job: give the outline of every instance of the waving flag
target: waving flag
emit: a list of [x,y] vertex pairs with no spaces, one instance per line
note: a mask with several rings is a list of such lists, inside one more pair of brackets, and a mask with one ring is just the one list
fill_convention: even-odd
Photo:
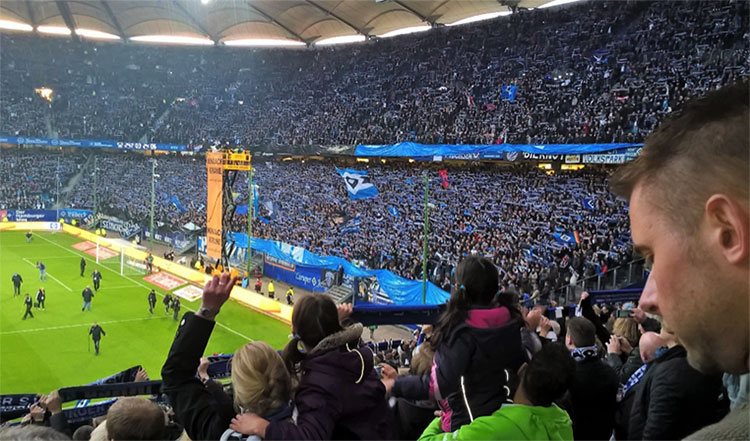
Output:
[[259,193],[258,188],[259,188],[257,184],[253,184],[252,187],[253,193],[253,218],[257,218],[259,210]]
[[187,211],[181,203],[179,199],[176,195],[173,195],[171,201],[175,206],[181,213],[185,213]]
[[341,233],[345,234],[354,233],[360,233],[360,225],[361,221],[359,217],[355,217],[346,221],[344,225],[341,229]]
[[512,102],[515,100],[516,93],[517,89],[517,86],[511,85],[505,85],[507,86],[503,86],[501,90],[501,94],[500,98],[507,101]]
[[567,232],[562,232],[564,233],[553,233],[553,236],[558,243],[563,244],[567,244],[574,245],[577,243],[575,237]]
[[396,207],[394,206],[390,206],[388,210],[389,213],[395,218],[399,218],[400,216],[398,211]]
[[595,209],[595,202],[593,198],[582,198],[582,202],[583,208],[590,211],[594,211]]
[[378,196],[378,190],[371,181],[366,171],[359,171],[348,169],[336,169],[344,181],[351,200],[374,198]]
[[441,179],[442,186],[444,189],[448,188],[449,184],[447,169],[441,169],[443,170],[439,170],[439,175]]
[[467,91],[466,90],[465,95],[467,99],[467,105],[471,107],[473,107],[475,106],[475,102],[473,97],[469,91]]

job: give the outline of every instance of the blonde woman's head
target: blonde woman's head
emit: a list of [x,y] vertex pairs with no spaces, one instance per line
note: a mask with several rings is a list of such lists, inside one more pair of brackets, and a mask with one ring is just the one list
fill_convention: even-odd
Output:
[[232,384],[235,404],[241,412],[252,412],[262,416],[283,405],[291,398],[292,386],[290,375],[280,355],[270,346],[264,342],[250,342],[238,349],[234,355],[232,362]]
[[638,325],[632,318],[617,318],[614,323],[613,330],[613,335],[620,337],[625,337],[633,348],[638,345],[640,338],[640,334],[638,329]]

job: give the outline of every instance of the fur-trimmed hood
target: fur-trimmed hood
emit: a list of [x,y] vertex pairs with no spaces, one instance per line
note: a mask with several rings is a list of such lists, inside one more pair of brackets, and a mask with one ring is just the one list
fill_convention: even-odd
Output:
[[351,383],[359,384],[373,371],[374,363],[372,352],[368,349],[360,346],[360,340],[363,329],[362,325],[357,323],[327,337],[318,343],[308,354],[302,365],[304,371],[316,371],[325,375],[337,376]]
[[363,324],[357,323],[343,329],[343,330],[330,335],[322,340],[311,350],[309,354],[312,355],[330,350],[349,343],[351,348],[358,346],[358,343],[363,331]]
[[385,396],[385,388],[374,369],[372,352],[365,346],[360,347],[360,339],[363,328],[360,323],[346,328],[325,338],[314,348],[308,352],[301,365],[302,373],[294,401],[299,413],[296,423],[271,423],[266,429],[266,439],[390,439],[391,418]]

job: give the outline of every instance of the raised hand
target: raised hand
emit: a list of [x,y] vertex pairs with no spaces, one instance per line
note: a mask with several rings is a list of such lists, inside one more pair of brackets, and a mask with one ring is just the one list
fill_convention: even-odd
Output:
[[207,357],[202,357],[200,360],[199,366],[197,370],[198,374],[201,379],[208,379],[209,377],[208,372],[208,368],[210,363]]
[[618,354],[618,355],[622,353],[621,344],[620,346],[620,341],[616,336],[612,336],[609,340],[606,346],[607,346],[607,352],[609,353]]
[[45,395],[41,397],[39,401],[39,405],[43,408],[49,410],[53,414],[59,414],[62,410],[62,404],[61,399],[57,390],[53,390],[49,395]]
[[220,276],[214,276],[213,279],[206,283],[203,290],[201,307],[196,315],[212,321],[219,312],[221,307],[228,299],[234,286],[239,279],[239,276],[232,278],[228,273],[224,273]]
[[146,371],[142,368],[140,368],[136,374],[134,382],[143,382],[148,381],[148,376]]

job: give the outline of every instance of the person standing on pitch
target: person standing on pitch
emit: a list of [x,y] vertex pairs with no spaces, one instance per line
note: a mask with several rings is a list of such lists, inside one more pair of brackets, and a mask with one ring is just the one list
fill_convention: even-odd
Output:
[[12,281],[14,286],[13,297],[17,296],[15,295],[20,295],[20,288],[23,281],[22,277],[16,272],[15,271],[12,277]]
[[33,232],[29,231],[26,233],[26,237],[27,243],[30,243],[32,239],[32,233]]
[[90,288],[90,286],[87,286],[82,292],[82,296],[84,301],[82,309],[82,311],[84,311],[87,307],[90,312],[91,308],[91,301],[94,296],[94,294]]
[[37,308],[42,308],[40,309],[45,310],[45,307],[46,293],[44,288],[40,288],[37,293],[36,296],[36,304]]
[[94,323],[90,330],[89,334],[94,342],[95,348],[95,355],[99,355],[99,345],[101,336],[106,336],[105,331],[99,326],[97,322]]
[[164,297],[163,302],[165,306],[165,313],[167,313],[168,315],[169,309],[170,307],[172,302],[172,298],[171,294],[167,293],[165,296],[165,299]]
[[46,266],[43,262],[39,261],[38,260],[37,265],[36,265],[39,271],[40,275],[40,281],[46,281]]
[[95,269],[92,273],[92,278],[94,286],[95,291],[98,291],[102,277],[101,273],[97,270],[99,269]]
[[80,276],[83,277],[84,277],[84,273],[86,265],[86,261],[85,258],[82,257],[80,263]]
[[29,294],[27,293],[26,293],[24,302],[26,309],[23,319],[24,321],[30,314],[31,318],[34,318],[32,311],[32,307],[33,303],[31,298]]
[[149,310],[151,315],[153,315],[153,311],[157,301],[155,291],[153,288],[148,295]]
[[181,308],[181,306],[180,301],[178,296],[175,296],[173,301],[172,304],[173,314],[173,318],[176,322],[178,319],[178,315]]
[[147,258],[146,256],[145,262],[147,269],[147,271],[149,274],[153,272],[153,257],[151,253],[149,252]]
[[288,289],[286,292],[286,300],[288,304],[289,305],[293,305],[294,303],[293,299],[294,295],[293,287],[291,286],[290,285]]

